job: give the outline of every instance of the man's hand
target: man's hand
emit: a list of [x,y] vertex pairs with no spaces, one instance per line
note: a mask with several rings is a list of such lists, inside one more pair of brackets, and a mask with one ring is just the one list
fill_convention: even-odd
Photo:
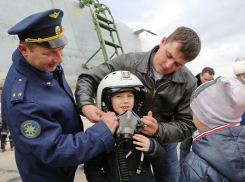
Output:
[[85,105],[81,107],[81,111],[82,111],[84,115],[90,122],[95,123],[99,122],[101,120],[101,116],[102,116],[106,113],[102,111],[96,107],[92,105]]
[[108,127],[112,133],[113,135],[115,132],[115,131],[119,124],[118,121],[118,119],[115,113],[113,112],[108,112],[104,114],[101,118],[101,119]]
[[145,117],[141,118],[141,121],[147,125],[146,127],[141,127],[140,131],[145,134],[149,136],[154,136],[158,134],[158,123],[156,119],[152,117],[152,113],[150,110],[148,113],[148,116],[143,116]]

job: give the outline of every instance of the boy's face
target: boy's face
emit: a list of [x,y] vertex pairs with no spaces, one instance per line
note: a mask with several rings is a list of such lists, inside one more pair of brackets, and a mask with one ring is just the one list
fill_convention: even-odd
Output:
[[112,106],[114,110],[117,114],[121,114],[127,110],[128,109],[133,109],[134,103],[134,96],[133,92],[125,92],[121,93],[118,93],[114,94],[111,98]]

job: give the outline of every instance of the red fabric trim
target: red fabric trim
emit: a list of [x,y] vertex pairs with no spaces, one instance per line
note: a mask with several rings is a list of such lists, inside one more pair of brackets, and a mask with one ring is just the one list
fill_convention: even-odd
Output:
[[221,130],[228,127],[235,127],[235,125],[225,125],[223,126],[214,128],[214,129],[206,131],[207,132],[203,132],[203,133],[196,136],[193,141],[194,142],[204,136],[208,134],[213,133],[217,131]]

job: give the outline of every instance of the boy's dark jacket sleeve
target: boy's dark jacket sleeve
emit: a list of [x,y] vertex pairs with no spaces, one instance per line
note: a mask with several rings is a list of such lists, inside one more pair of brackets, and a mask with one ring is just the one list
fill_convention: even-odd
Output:
[[144,152],[145,157],[147,157],[151,164],[158,164],[163,162],[165,158],[166,154],[164,149],[155,139],[151,138],[154,143],[154,151],[152,153],[148,154]]

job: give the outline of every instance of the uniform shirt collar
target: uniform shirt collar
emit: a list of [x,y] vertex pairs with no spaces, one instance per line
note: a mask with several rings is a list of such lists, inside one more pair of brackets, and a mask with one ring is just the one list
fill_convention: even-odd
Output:
[[[13,54],[12,57],[13,63],[16,69],[24,75],[29,78],[42,84],[49,86],[53,86],[52,82],[54,78],[52,73],[44,71],[41,71],[35,68],[28,62],[25,59],[20,52],[18,48],[17,48]],[[62,66],[58,64],[56,69],[59,71],[63,71]]]

